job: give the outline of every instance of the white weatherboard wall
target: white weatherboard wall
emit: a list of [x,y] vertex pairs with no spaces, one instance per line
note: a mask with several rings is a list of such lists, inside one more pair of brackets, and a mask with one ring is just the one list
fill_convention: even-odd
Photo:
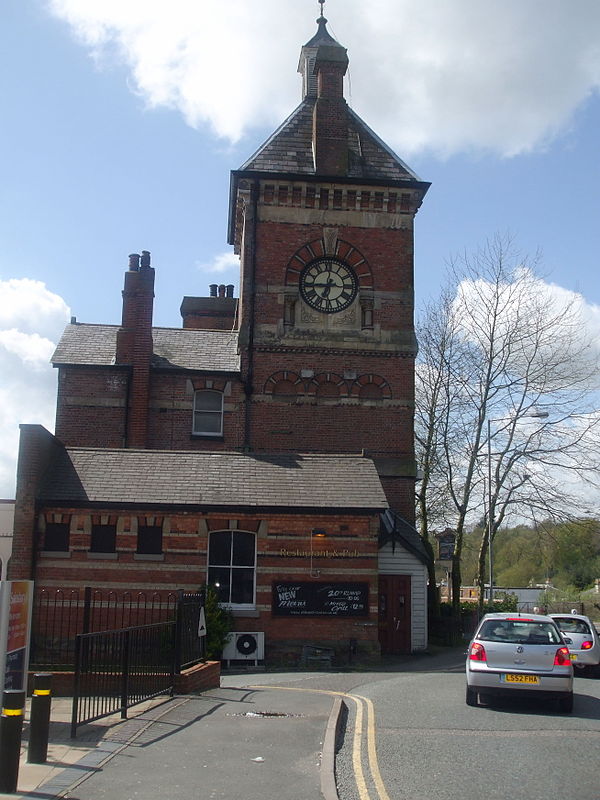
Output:
[[388,543],[379,551],[378,572],[383,575],[411,575],[411,608],[412,616],[411,633],[412,651],[426,650],[428,641],[427,618],[427,585],[428,579],[427,568],[418,558],[398,544],[392,552],[392,544]]

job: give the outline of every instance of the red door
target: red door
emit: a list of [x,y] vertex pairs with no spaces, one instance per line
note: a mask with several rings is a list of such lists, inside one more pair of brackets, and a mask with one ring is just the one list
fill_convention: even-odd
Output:
[[379,640],[382,653],[392,654],[411,653],[411,577],[404,575],[379,575]]

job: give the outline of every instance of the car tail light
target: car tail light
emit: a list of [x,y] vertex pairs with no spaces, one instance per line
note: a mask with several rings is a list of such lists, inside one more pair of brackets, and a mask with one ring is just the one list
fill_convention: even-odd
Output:
[[581,646],[582,651],[583,650],[587,650],[592,648],[593,646],[593,642],[591,641],[584,641]]
[[567,647],[560,647],[556,652],[554,660],[554,666],[564,666],[571,663],[569,651]]
[[486,662],[487,660],[486,652],[484,646],[476,642],[472,644],[469,655],[470,660],[482,662]]

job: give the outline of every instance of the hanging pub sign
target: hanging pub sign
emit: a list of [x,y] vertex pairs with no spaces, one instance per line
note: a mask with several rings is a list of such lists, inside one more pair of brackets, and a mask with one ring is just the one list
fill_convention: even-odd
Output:
[[453,559],[454,553],[456,536],[453,531],[447,530],[440,534],[436,534],[436,538],[438,541],[438,559],[442,561],[449,561]]
[[274,582],[272,586],[272,614],[278,616],[330,616],[339,617],[368,616],[369,610],[368,600],[369,590],[369,583],[341,582],[330,583],[314,582]]

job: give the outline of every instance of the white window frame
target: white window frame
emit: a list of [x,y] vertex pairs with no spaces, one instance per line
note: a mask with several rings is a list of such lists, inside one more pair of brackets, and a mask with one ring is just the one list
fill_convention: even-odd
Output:
[[[214,437],[223,435],[223,423],[224,401],[223,392],[212,389],[195,390],[194,396],[192,430],[192,435],[199,436]],[[218,431],[203,431],[197,429],[196,421],[198,413],[207,414],[211,414],[218,415],[220,424]],[[220,399],[220,407],[218,410],[208,409],[210,410],[196,408],[200,396],[208,394],[217,395]]]
[[[230,570],[230,577],[235,569],[253,569],[253,598],[251,603],[218,602],[220,606],[233,610],[254,610],[256,606],[257,574],[257,536],[256,532],[234,529],[226,529],[218,531],[210,531],[208,540],[207,565],[207,582],[208,582],[211,567]],[[233,552],[233,546],[231,549],[229,564],[211,564],[210,554],[211,548],[211,539],[213,534],[219,534],[222,533],[241,534],[252,535],[254,538],[254,561],[253,566],[245,565],[236,566],[232,564]],[[230,578],[230,595],[232,583]]]

